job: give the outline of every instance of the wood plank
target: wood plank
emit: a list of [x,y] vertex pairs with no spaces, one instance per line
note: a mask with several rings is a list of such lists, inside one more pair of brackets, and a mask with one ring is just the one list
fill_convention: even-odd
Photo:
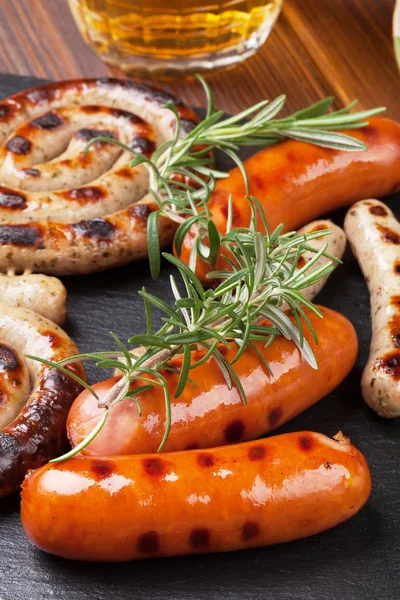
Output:
[[79,34],[69,10],[66,0],[12,0],[1,0],[0,47],[0,71],[56,79],[98,75],[103,75],[107,73],[107,69],[103,64],[85,44]]
[[359,98],[360,106],[369,107],[376,105],[385,105],[388,109],[388,115],[396,119],[400,119],[400,106],[398,100],[400,96],[400,77],[396,66],[391,36],[391,22],[394,5],[394,0],[318,0],[302,0],[286,2],[284,9],[284,14],[309,54],[325,77],[329,87],[334,90],[341,103],[345,104],[354,98]]
[[[208,75],[218,106],[229,112],[235,112],[266,97],[274,97],[284,92],[288,95],[288,109],[294,110],[329,94],[335,95],[339,106],[355,97],[359,98],[363,106],[386,104],[392,117],[400,119],[400,107],[398,103],[400,81],[393,57],[390,32],[390,24],[393,5],[392,0],[302,0],[286,0],[283,13],[266,44],[256,56],[237,68]],[[103,75],[111,72],[83,42],[65,0],[1,0],[2,16],[0,24],[0,71],[34,75],[55,79]],[[162,84],[190,104],[204,106],[204,99],[199,85],[193,80],[178,81],[174,80]]]
[[[53,79],[100,75],[115,71],[106,67],[84,43],[76,27],[65,0],[19,0],[18,4],[11,0],[2,0],[3,18],[0,27],[0,70],[23,74],[32,74]],[[288,95],[288,106],[293,111],[331,92],[325,84],[322,76],[290,27],[286,19],[282,16],[266,44],[258,55],[236,68],[218,72],[209,76],[218,105],[228,112],[236,112],[265,97],[274,97],[286,91]],[[185,80],[185,82],[172,81],[163,84],[189,103],[195,105],[204,105],[204,99],[198,82]]]
[[[299,109],[323,97],[331,94],[333,90],[327,86],[321,74],[290,27],[284,15],[282,15],[266,43],[259,53],[238,67],[217,72],[207,75],[207,79],[212,87],[217,104],[228,112],[234,113],[265,98],[274,98],[283,93],[287,93],[287,107],[292,111]],[[203,98],[195,88],[196,83],[179,82],[167,83],[168,88],[179,95],[191,104],[203,105]]]

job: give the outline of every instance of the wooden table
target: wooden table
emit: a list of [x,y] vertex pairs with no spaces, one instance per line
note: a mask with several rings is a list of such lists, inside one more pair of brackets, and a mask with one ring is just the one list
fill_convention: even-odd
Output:
[[[335,95],[338,107],[357,97],[362,107],[386,104],[390,117],[400,120],[400,76],[394,59],[391,36],[391,20],[395,0],[285,0],[283,12],[273,32],[259,54],[234,70],[209,75],[219,108],[233,113],[266,97],[274,97],[284,92],[288,95],[288,107],[293,110],[327,95]],[[27,74],[53,79],[100,75],[109,72],[106,66],[86,47],[79,34],[68,8],[67,0],[0,0],[0,72]],[[198,85],[193,82],[169,82],[165,85],[191,105],[204,105],[204,100]]]

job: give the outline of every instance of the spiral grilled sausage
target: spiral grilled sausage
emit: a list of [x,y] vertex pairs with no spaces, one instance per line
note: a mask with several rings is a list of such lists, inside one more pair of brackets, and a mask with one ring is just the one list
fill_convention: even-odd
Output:
[[367,404],[383,417],[392,418],[400,416],[400,243],[400,224],[387,206],[377,200],[367,200],[357,203],[348,213],[345,220],[345,228],[354,254],[359,263],[369,288],[371,298],[372,338],[369,359],[362,376],[362,393]]
[[[46,85],[19,93],[0,103],[0,270],[11,268],[18,270],[29,269],[51,274],[69,274],[88,273],[147,257],[146,220],[155,206],[151,196],[146,195],[149,186],[144,166],[129,168],[132,155],[109,144],[102,147],[99,153],[93,147],[86,156],[83,151],[88,141],[99,135],[107,135],[127,144],[135,151],[149,156],[160,142],[173,138],[176,118],[164,105],[168,102],[173,103],[182,121],[182,133],[187,133],[198,121],[196,115],[178,100],[163,92],[141,84],[110,79],[68,81]],[[176,224],[163,218],[160,222],[160,242],[162,247],[171,242]]]
[[[36,468],[61,452],[65,439],[65,422],[70,406],[83,387],[70,377],[41,363],[23,357],[27,354],[38,356],[49,361],[57,361],[77,353],[77,349],[68,336],[54,323],[38,314],[26,309],[13,307],[0,301],[0,497],[4,497],[17,490],[27,472],[32,468]],[[85,377],[84,368],[79,364],[74,363],[67,367],[81,377]]]

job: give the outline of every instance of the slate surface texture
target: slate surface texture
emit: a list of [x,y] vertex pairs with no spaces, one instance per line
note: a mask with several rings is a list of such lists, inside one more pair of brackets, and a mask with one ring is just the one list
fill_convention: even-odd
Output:
[[[363,366],[367,360],[370,337],[369,294],[355,260],[347,249],[343,266],[338,268],[317,301],[340,311],[353,322],[359,336],[360,350],[356,366],[345,382],[328,397],[277,431],[279,433],[306,429],[318,431],[331,436],[341,429],[367,457],[372,471],[373,491],[370,500],[361,512],[349,521],[329,531],[308,539],[284,545],[225,554],[150,560],[123,564],[90,564],[71,562],[49,556],[35,549],[26,539],[19,520],[19,501],[17,496],[0,501],[0,599],[5,600],[129,600],[398,600],[400,596],[400,451],[399,422],[381,420],[363,403],[360,393],[360,379]],[[111,348],[108,332],[113,329],[123,340],[144,329],[144,312],[137,291],[144,284],[150,291],[169,297],[168,270],[165,263],[160,281],[151,281],[147,264],[143,262],[92,276],[64,279],[69,294],[67,330],[82,351]],[[0,97],[39,83],[34,78],[3,75],[0,79]],[[400,198],[391,197],[388,202],[400,217]],[[332,216],[339,225],[343,222],[343,212]],[[92,381],[99,375],[90,369]]]

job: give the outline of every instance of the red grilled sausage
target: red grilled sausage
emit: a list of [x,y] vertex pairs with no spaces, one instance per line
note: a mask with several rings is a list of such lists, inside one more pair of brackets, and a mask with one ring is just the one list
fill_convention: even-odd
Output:
[[341,435],[336,442],[318,433],[298,432],[241,444],[216,448],[206,452],[198,450],[156,455],[92,458],[76,458],[60,463],[47,465],[29,475],[23,485],[21,512],[22,522],[28,538],[42,550],[71,559],[94,561],[124,561],[141,558],[224,551],[275,544],[309,536],[334,526],[355,514],[368,499],[371,486],[369,470],[365,458]]
[[[250,186],[249,193],[257,198],[263,206],[271,231],[283,222],[285,231],[291,231],[321,216],[354,203],[367,197],[381,197],[400,190],[400,125],[388,119],[377,117],[370,119],[370,124],[362,129],[342,132],[365,142],[368,147],[366,152],[346,152],[323,148],[301,142],[290,140],[260,151],[246,161],[245,166]],[[223,234],[226,229],[229,195],[233,200],[233,227],[248,227],[250,220],[250,206],[245,197],[245,187],[241,171],[236,167],[230,173],[230,177],[219,181],[209,203],[209,207],[218,230]],[[186,237],[182,248],[181,259],[188,263],[195,233],[191,232]],[[211,268],[198,258],[196,273],[204,282],[206,274]],[[229,264],[221,259],[216,268],[229,268]]]
[[[286,422],[335,389],[351,370],[357,355],[357,338],[353,326],[343,315],[320,306],[324,319],[307,313],[318,336],[317,346],[308,330],[305,335],[313,350],[319,366],[318,370],[312,369],[293,342],[280,336],[266,349],[260,341],[255,344],[270,366],[273,376],[269,374],[253,349],[248,348],[234,366],[247,395],[247,405],[243,404],[236,388],[229,389],[213,358],[190,372],[197,388],[188,383],[183,393],[178,399],[173,398],[178,379],[177,374],[170,371],[165,372],[172,400],[172,424],[165,450],[170,451],[210,447],[256,438]],[[139,418],[137,405],[127,399],[114,406],[104,428],[83,452],[90,455],[126,454],[156,452],[161,442],[165,428],[165,403],[163,393],[158,386],[140,395],[143,414]],[[104,409],[99,409],[97,400],[90,392],[84,391],[75,401],[69,414],[67,425],[69,438],[73,446],[79,444],[93,429],[102,416]],[[93,386],[101,398],[116,381],[112,379]],[[226,358],[231,361],[238,349],[232,343],[232,348],[226,352]],[[182,359],[178,357],[170,364],[179,370]],[[192,352],[193,361],[202,357],[202,352]]]

